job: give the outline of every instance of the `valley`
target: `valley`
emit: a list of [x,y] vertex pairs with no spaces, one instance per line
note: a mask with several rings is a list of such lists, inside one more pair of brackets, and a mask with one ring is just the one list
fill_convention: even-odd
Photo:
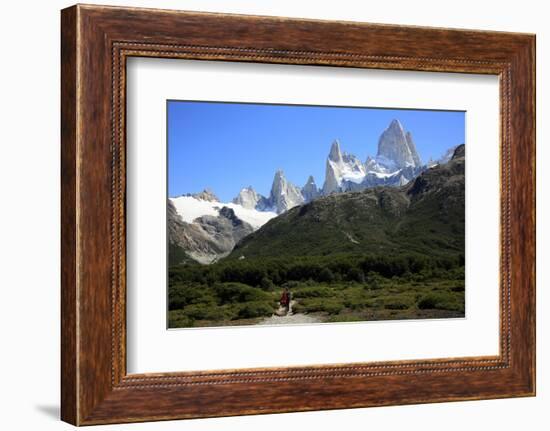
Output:
[[[244,188],[232,202],[223,203],[210,191],[170,198],[168,202],[169,278],[169,328],[262,324],[296,324],[411,319],[464,317],[465,309],[464,247],[465,243],[465,159],[464,144],[451,148],[439,161],[422,164],[411,137],[395,119],[381,135],[378,154],[364,163],[354,156],[341,152],[339,143],[335,140],[327,157],[326,180],[320,189],[310,175],[303,189],[288,182],[281,171],[276,171],[270,196],[262,196],[251,187]],[[283,318],[278,313],[286,293],[292,298],[292,308]]]

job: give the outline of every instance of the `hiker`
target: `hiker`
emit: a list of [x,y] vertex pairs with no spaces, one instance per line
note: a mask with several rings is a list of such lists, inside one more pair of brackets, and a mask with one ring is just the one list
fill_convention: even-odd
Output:
[[288,288],[285,288],[281,296],[280,301],[279,301],[281,306],[285,308],[285,313],[288,314],[290,310],[291,296],[291,294]]

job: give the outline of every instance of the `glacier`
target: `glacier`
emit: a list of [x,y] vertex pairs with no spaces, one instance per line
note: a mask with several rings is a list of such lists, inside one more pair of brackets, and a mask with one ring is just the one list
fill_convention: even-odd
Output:
[[236,216],[243,221],[249,224],[256,230],[262,226],[270,220],[278,215],[276,212],[268,211],[262,211],[252,208],[247,208],[241,205],[232,202],[228,203],[224,203],[217,201],[204,200],[193,196],[180,196],[170,199],[183,221],[187,223],[193,223],[194,220],[205,215],[212,216],[218,216],[220,211],[223,207],[227,207],[233,210]]

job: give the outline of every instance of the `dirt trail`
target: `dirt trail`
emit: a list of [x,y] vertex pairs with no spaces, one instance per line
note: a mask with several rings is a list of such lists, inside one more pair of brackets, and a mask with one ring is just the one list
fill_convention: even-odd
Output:
[[281,316],[274,315],[259,322],[259,325],[268,325],[291,324],[319,323],[321,320],[313,316],[298,313],[296,314]]
[[[259,322],[259,325],[268,325],[291,324],[297,324],[318,323],[322,321],[319,318],[311,315],[301,314],[302,313],[291,314],[291,313],[284,315],[282,310],[285,310],[281,307],[277,313],[268,318],[265,318],[263,321]],[[293,300],[291,304],[291,309],[294,302]]]

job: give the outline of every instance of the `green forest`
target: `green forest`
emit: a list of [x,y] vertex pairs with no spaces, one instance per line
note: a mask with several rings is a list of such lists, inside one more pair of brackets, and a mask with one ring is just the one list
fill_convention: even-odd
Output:
[[367,255],[341,254],[328,256],[310,256],[283,258],[226,259],[211,265],[187,264],[171,267],[169,271],[169,328],[255,324],[277,311],[279,298],[283,289],[288,288],[295,302],[292,312],[314,314],[321,322],[442,317],[460,317],[464,315],[464,256],[432,259],[421,255],[401,255],[390,257]]

